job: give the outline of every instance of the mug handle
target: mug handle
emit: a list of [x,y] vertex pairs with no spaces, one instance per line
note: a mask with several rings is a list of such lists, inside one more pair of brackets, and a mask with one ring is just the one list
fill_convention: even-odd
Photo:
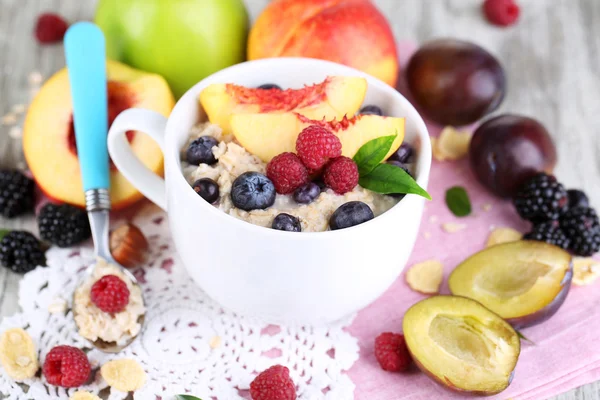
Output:
[[126,132],[131,130],[140,131],[150,136],[159,145],[164,155],[164,137],[166,129],[167,120],[163,115],[153,111],[142,109],[128,109],[119,114],[110,128],[108,135],[108,149],[112,160],[117,168],[125,177],[134,186],[145,196],[162,209],[166,211],[166,188],[164,179],[147,168],[137,157],[133,152],[126,137]]

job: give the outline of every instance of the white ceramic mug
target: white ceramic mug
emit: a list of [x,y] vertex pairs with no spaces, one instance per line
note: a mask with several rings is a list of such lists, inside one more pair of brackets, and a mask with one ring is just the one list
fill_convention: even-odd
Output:
[[[176,248],[189,274],[197,284],[222,306],[244,315],[262,318],[274,323],[307,323],[316,324],[334,321],[359,310],[374,301],[398,278],[413,248],[418,232],[425,199],[409,194],[389,211],[361,225],[337,231],[292,233],[260,227],[232,217],[204,201],[189,185],[182,174],[180,152],[187,140],[191,127],[206,117],[198,102],[198,96],[204,88],[213,83],[233,83],[253,87],[266,83],[275,83],[286,88],[298,88],[323,81],[328,75],[364,76],[369,84],[364,104],[379,105],[387,115],[406,117],[406,141],[417,146],[416,179],[422,187],[427,187],[431,161],[431,145],[425,123],[411,104],[398,92],[381,81],[354,69],[327,61],[297,58],[272,58],[238,64],[211,75],[194,86],[179,100],[168,120],[155,112],[133,108],[120,114],[111,127],[108,138],[108,146],[112,160],[125,177],[152,201],[168,212],[170,228]],[[165,180],[144,167],[131,151],[125,136],[128,129],[144,132],[153,138],[165,153]]]

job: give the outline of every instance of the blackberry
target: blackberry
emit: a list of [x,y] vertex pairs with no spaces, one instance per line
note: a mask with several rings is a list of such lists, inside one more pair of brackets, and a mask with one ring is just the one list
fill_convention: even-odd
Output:
[[577,207],[571,209],[561,217],[560,224],[562,229],[570,240],[570,244],[569,248],[576,254],[582,256],[590,256],[600,250],[600,222],[598,216],[593,208],[587,207]]
[[44,266],[46,263],[45,255],[40,242],[31,233],[23,231],[0,231],[0,264],[16,273],[25,273],[34,269],[38,266]]
[[530,221],[535,224],[550,220],[556,220],[567,210],[568,204],[568,196],[566,191],[562,184],[558,183],[554,176],[543,173],[539,173],[526,182],[521,188],[514,199],[514,204],[518,213],[522,218]]
[[582,207],[589,207],[589,200],[586,194],[580,190],[572,189],[567,191],[569,202],[569,208]]
[[0,215],[8,218],[12,218],[27,212],[33,211],[34,205],[34,181],[19,171],[15,170],[2,170],[0,173]]
[[530,232],[524,235],[524,239],[545,242],[565,249],[569,248],[570,241],[560,227],[558,221],[548,221],[535,225]]
[[41,238],[60,247],[69,247],[87,240],[91,235],[89,221],[85,211],[67,204],[59,205],[48,203],[41,210],[38,217],[38,222]]

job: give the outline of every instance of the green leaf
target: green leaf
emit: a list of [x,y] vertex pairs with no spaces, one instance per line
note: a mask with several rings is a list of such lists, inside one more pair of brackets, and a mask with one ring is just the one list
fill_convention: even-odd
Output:
[[0,229],[0,239],[1,241],[4,237],[5,236],[11,231],[7,230]]
[[199,398],[194,396],[188,395],[176,395],[175,398],[175,400],[203,400]]
[[383,161],[388,153],[398,134],[380,137],[371,140],[364,144],[358,151],[353,158],[358,167],[359,175],[361,176],[365,176],[373,171],[373,169]]
[[452,212],[455,216],[462,217],[469,215],[471,213],[472,209],[469,197],[466,191],[463,187],[459,186],[455,186],[447,190],[445,198],[447,206]]
[[515,330],[515,331],[520,339],[524,340],[528,342],[533,345],[535,345],[535,343],[523,335],[519,330]]
[[359,183],[362,187],[381,194],[416,194],[430,200],[431,198],[427,191],[420,187],[418,183],[405,171],[401,168],[390,164],[379,164],[367,175],[359,178]]

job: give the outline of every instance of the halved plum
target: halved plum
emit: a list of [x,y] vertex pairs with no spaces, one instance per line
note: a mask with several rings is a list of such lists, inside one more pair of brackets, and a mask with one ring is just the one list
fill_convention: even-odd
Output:
[[501,392],[510,385],[520,352],[520,340],[515,330],[499,316],[474,300],[457,296],[434,296],[421,301],[410,308],[406,313],[403,320],[403,329],[406,343],[416,365],[433,380],[450,390],[481,395],[491,395]]
[[458,266],[449,276],[449,287],[452,294],[475,299],[491,310],[499,315],[517,329],[541,323],[551,317],[563,303],[568,293],[573,275],[571,255],[563,249],[546,243],[526,240],[495,245],[473,255]]

